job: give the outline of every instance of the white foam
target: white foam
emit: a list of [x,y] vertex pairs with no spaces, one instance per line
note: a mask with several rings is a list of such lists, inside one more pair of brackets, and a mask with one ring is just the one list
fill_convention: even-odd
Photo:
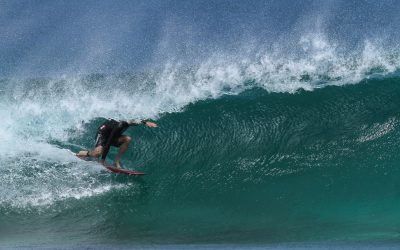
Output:
[[393,131],[396,127],[397,123],[396,119],[392,117],[385,122],[383,123],[375,123],[371,126],[370,127],[364,126],[361,131],[362,131],[360,137],[356,140],[361,143],[372,141],[380,138],[388,134]]
[[[169,63],[158,73],[149,74],[148,78],[141,81],[131,82],[126,79],[115,77],[100,80],[87,84],[87,78],[80,76],[64,76],[60,79],[53,79],[43,86],[31,88],[30,83],[16,82],[12,90],[7,90],[6,96],[12,96],[13,100],[5,107],[6,111],[12,113],[11,124],[18,119],[19,124],[11,129],[21,135],[29,130],[34,131],[25,136],[40,135],[41,139],[51,136],[67,139],[69,135],[64,133],[67,128],[79,128],[82,122],[98,117],[110,117],[119,119],[140,118],[156,118],[160,113],[178,111],[190,103],[209,98],[217,98],[225,94],[236,94],[246,89],[257,86],[272,92],[287,92],[292,93],[300,89],[311,90],[325,86],[332,85],[354,84],[370,76],[370,72],[377,69],[382,74],[394,72],[400,67],[400,57],[392,51],[388,51],[371,41],[365,41],[361,47],[351,53],[339,52],[338,45],[330,41],[321,33],[303,35],[298,43],[299,51],[295,53],[282,54],[279,49],[275,51],[261,50],[252,56],[229,56],[217,53],[198,65],[189,67],[182,63]],[[31,125],[29,129],[20,122]]]
[[57,202],[69,199],[82,199],[100,195],[119,189],[128,188],[131,184],[110,183],[105,183],[99,178],[102,170],[105,170],[97,164],[88,162],[84,162],[75,157],[67,150],[58,148],[44,142],[42,143],[36,143],[33,148],[29,144],[24,148],[15,152],[12,151],[8,154],[0,156],[3,160],[0,166],[0,206],[9,206],[22,208],[33,207],[47,207]]
[[[63,182],[57,171],[51,168],[36,179],[24,179],[24,169],[28,171],[46,164],[64,166],[60,168],[72,167],[77,159],[64,150],[50,144],[49,140],[68,141],[73,135],[67,131],[83,132],[82,121],[86,122],[98,117],[110,117],[118,119],[145,118],[157,118],[162,112],[176,112],[182,110],[187,104],[210,98],[217,98],[225,94],[237,94],[249,88],[257,86],[272,92],[287,92],[292,93],[300,89],[311,90],[331,85],[354,84],[367,77],[376,69],[382,74],[392,73],[400,67],[400,55],[384,49],[372,41],[367,41],[353,53],[338,52],[338,45],[330,41],[322,34],[305,34],[297,44],[300,50],[297,54],[282,54],[277,51],[260,50],[252,56],[226,55],[217,53],[198,65],[188,67],[183,63],[168,63],[161,72],[149,74],[144,80],[130,81],[126,78],[115,76],[107,76],[103,79],[88,80],[86,76],[64,76],[32,85],[29,81],[14,81],[5,88],[0,101],[0,114],[2,121],[0,128],[0,162],[24,159],[24,163],[11,165],[14,175],[5,172],[10,165],[0,165],[0,180],[15,192],[8,193],[1,191],[0,202],[24,205],[41,205],[72,197],[79,199],[107,192],[115,187],[90,186],[84,178],[76,178],[73,171],[64,172],[67,182]],[[389,122],[387,126],[376,125],[372,132],[360,137],[359,141],[366,141],[378,138],[391,130],[394,122]],[[60,188],[49,183],[46,179],[62,182]],[[33,190],[37,193],[26,194],[27,190]],[[22,178],[22,184],[16,184],[18,178]]]

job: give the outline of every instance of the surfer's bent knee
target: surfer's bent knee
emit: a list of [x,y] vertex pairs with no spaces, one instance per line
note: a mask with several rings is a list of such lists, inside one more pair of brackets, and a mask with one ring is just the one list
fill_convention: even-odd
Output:
[[132,140],[133,139],[129,136],[124,135],[122,136],[118,139],[118,145],[119,143],[118,147],[122,145],[123,144],[130,144],[130,143]]

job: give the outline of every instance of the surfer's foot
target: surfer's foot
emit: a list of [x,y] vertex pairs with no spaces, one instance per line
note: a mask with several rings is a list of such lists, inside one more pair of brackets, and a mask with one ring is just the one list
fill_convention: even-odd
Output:
[[119,162],[115,162],[114,164],[116,168],[121,169],[121,166]]

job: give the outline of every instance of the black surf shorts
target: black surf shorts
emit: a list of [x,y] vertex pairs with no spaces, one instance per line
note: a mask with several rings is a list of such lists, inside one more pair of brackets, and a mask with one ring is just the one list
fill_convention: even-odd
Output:
[[[107,143],[108,139],[108,137],[104,136],[102,133],[98,132],[96,136],[95,148],[96,147],[101,146],[105,147]],[[119,137],[115,137],[117,138],[113,138],[111,142],[111,146],[118,147],[119,147],[123,144],[118,141]]]

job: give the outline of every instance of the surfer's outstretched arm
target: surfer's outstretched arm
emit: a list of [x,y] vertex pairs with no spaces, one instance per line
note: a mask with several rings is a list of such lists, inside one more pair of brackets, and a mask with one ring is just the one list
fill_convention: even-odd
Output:
[[82,151],[80,151],[77,153],[75,155],[80,158],[83,159],[87,157],[90,157],[90,151],[86,150]]
[[103,151],[103,147],[102,146],[98,146],[93,150],[92,151],[88,150],[79,151],[79,152],[75,154],[78,157],[82,159],[90,157],[94,157],[97,158],[101,156]]
[[136,126],[142,124],[146,125],[148,127],[153,128],[157,127],[157,124],[153,122],[151,122],[147,120],[131,119],[133,120],[128,120],[127,123],[131,126]]

